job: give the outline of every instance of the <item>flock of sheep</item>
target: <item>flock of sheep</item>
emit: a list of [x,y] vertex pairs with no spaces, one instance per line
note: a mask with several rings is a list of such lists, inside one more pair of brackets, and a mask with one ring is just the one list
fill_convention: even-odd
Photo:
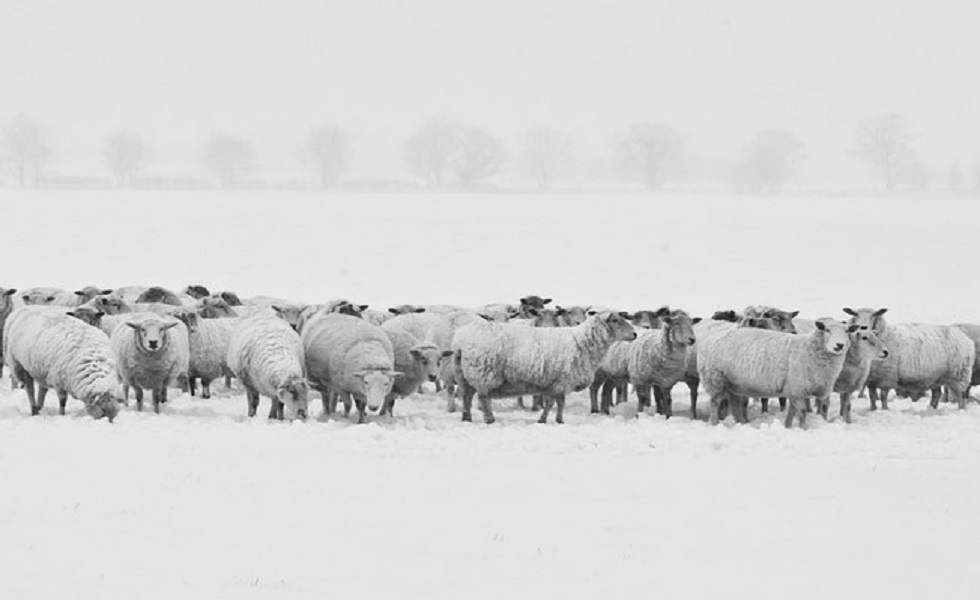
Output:
[[332,414],[341,400],[347,417],[356,404],[358,423],[365,422],[368,410],[392,415],[396,400],[413,395],[427,381],[445,392],[450,413],[462,399],[462,420],[471,421],[474,396],[486,423],[494,422],[492,399],[530,396],[543,424],[554,408],[556,421],[562,424],[567,394],[589,388],[592,413],[609,413],[614,402],[625,402],[632,384],[640,412],[648,407],[668,417],[672,415],[671,388],[683,380],[690,389],[692,418],[696,418],[699,388],[709,393],[712,424],[729,413],[739,422],[747,422],[749,398],[759,398],[766,413],[773,397],[786,409],[786,427],[815,409],[826,419],[832,392],[840,395],[840,416],[851,422],[851,397],[867,386],[872,409],[886,408],[890,389],[916,400],[929,392],[933,408],[945,396],[964,408],[970,387],[979,382],[980,325],[888,324],[885,309],[844,309],[848,319],[801,320],[797,313],[766,306],[748,306],[742,313],[719,311],[705,321],[670,307],[626,313],[604,307],[548,307],[551,299],[527,295],[516,304],[493,304],[471,309],[445,305],[425,306],[401,305],[381,312],[342,299],[314,306],[266,296],[242,300],[233,292],[214,293],[194,284],[179,294],[161,287],[85,288],[74,292],[40,287],[23,292],[0,287],[0,346],[14,386],[25,388],[33,415],[41,413],[48,390],[56,391],[63,415],[69,395],[83,402],[90,416],[112,420],[134,391],[137,410],[142,410],[147,389],[157,413],[172,387],[209,398],[212,381],[238,379],[246,391],[249,417],[256,414],[261,396],[271,398],[269,418],[308,418],[310,389],[320,393],[324,414]]

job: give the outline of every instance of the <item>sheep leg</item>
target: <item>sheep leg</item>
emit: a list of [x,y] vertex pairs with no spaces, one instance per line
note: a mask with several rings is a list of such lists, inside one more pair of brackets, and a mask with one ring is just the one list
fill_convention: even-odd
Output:
[[[367,407],[366,400],[362,400],[355,397],[354,402],[356,406],[358,414],[357,424],[362,424],[366,422],[366,411]],[[345,399],[345,407],[347,401],[348,403],[349,393]]]
[[34,380],[24,369],[18,369],[17,378],[25,387],[28,397],[32,416],[38,415],[40,411],[36,403]]
[[38,411],[39,412],[44,409],[45,399],[49,388],[39,384],[38,389],[38,393],[36,402]]
[[599,391],[602,386],[602,382],[595,378],[589,387],[590,405],[590,414],[597,414],[600,412],[598,402]]
[[638,405],[637,412],[640,413],[644,412],[644,407],[651,406],[650,395],[651,390],[649,385],[633,385],[638,398]]
[[628,401],[628,383],[624,383],[616,387],[616,405],[621,404]]
[[769,399],[767,398],[760,398],[761,403],[761,407],[762,413],[768,413]]
[[538,421],[539,423],[543,424],[547,423],[548,416],[551,409],[554,403],[554,399],[549,394],[545,399],[543,411]]
[[330,399],[330,393],[326,390],[319,390],[321,397],[321,403],[324,415],[329,415],[333,413],[335,406],[331,404]]
[[256,414],[259,401],[259,392],[250,386],[246,385],[246,393],[248,408],[248,416],[253,418]]
[[564,412],[565,404],[565,394],[561,394],[556,397],[556,422],[559,424],[564,424],[563,416]]
[[867,392],[870,402],[870,407],[872,411],[878,410],[877,401],[878,403],[878,389],[873,386],[866,386]]
[[456,386],[446,382],[444,390],[446,394],[447,405],[447,409],[449,413],[453,413],[457,410],[456,401]]
[[952,394],[956,402],[959,409],[962,410],[966,409],[967,396],[957,388],[952,388]]
[[142,413],[143,407],[143,395],[144,395],[142,387],[135,387],[134,392],[137,403],[137,410]]
[[68,395],[66,391],[62,389],[55,390],[59,401],[59,414],[63,416],[66,414],[66,406],[68,398]]
[[543,407],[544,403],[543,396],[539,395],[534,395],[533,397],[532,406],[531,410],[534,411],[539,410]]
[[849,392],[842,392],[840,395],[840,407],[839,414],[844,419],[845,423],[850,424],[851,422],[851,401]]
[[671,389],[668,387],[658,387],[661,392],[663,400],[664,412],[665,417],[669,419],[672,415],[672,400]]
[[786,428],[792,428],[794,419],[796,415],[797,407],[795,402],[789,404],[784,424]]
[[271,398],[270,411],[268,417],[271,420],[283,420],[283,415],[282,404],[278,398]]
[[197,377],[188,377],[187,382],[188,389],[189,393],[192,397],[196,397],[197,388],[196,383]]
[[655,414],[665,415],[665,410],[663,396],[659,386],[652,386],[652,390],[654,398],[655,407]]
[[609,415],[613,401],[614,384],[607,380],[602,386],[600,407],[600,411],[602,414]]
[[881,403],[882,410],[888,410],[888,397],[890,388],[882,387],[879,391],[879,399]]
[[200,381],[202,392],[202,399],[211,399],[210,386],[211,380],[206,378],[201,377]]
[[[801,429],[806,429],[806,420],[808,411],[806,410],[798,409],[797,411],[798,415],[799,423]],[[805,407],[806,402],[803,406]]]
[[463,403],[462,418],[462,422],[472,422],[472,417],[471,413],[473,397],[475,393],[475,388],[465,384],[460,384],[462,388],[462,405]]
[[524,402],[524,397],[520,395],[517,399],[517,406],[523,410],[526,410],[527,408]]
[[949,388],[947,385],[944,389],[939,387],[935,387],[931,389],[931,404],[938,405],[940,400],[947,403],[949,402]]
[[690,415],[691,419],[697,419],[697,411],[696,409],[698,397],[698,383],[692,382],[687,382],[689,390],[691,406],[691,410]]
[[479,402],[481,410],[483,413],[484,420],[486,424],[493,424],[495,420],[492,409],[492,402],[489,397],[485,397],[481,394],[479,397]]
[[226,374],[225,377],[225,384],[226,390],[230,390],[232,387],[232,378],[231,376]]
[[722,399],[719,395],[711,394],[709,402],[710,409],[709,416],[709,421],[711,425],[718,425],[719,421],[720,405]]
[[434,383],[436,393],[438,393],[442,391],[442,386],[440,380],[436,379]]
[[785,411],[787,407],[787,400],[785,397],[781,397],[777,400],[779,400],[779,404],[780,408],[781,411]]
[[354,402],[352,399],[351,394],[345,392],[342,396],[338,394],[339,399],[343,402],[344,406],[344,414],[345,418],[349,417]]
[[160,404],[165,403],[167,391],[166,384],[164,384],[161,388],[152,390],[152,396],[154,408],[155,413],[159,414],[160,410]]

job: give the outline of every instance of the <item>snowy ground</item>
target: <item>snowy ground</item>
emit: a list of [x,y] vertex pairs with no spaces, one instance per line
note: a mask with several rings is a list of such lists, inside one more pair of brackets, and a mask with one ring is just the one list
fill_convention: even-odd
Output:
[[[56,416],[56,401],[42,417],[29,418],[24,391],[11,392],[5,378],[0,387],[0,598],[472,598],[537,597],[974,598],[973,556],[980,544],[980,407],[928,409],[924,402],[894,401],[890,411],[868,412],[867,400],[857,400],[853,425],[811,419],[809,431],[783,429],[779,414],[742,426],[689,421],[684,386],[675,389],[677,418],[635,417],[625,405],[612,419],[588,415],[585,397],[575,398],[565,426],[535,424],[536,416],[499,401],[497,425],[461,424],[433,394],[399,403],[396,418],[357,426],[343,419],[285,423],[245,418],[245,398],[223,392],[212,401],[175,397],[161,416],[124,410],[114,424],[91,421],[72,400],[67,418]],[[668,303],[698,312],[765,301],[800,308],[809,316],[837,313],[840,305],[888,304],[897,320],[980,320],[969,273],[976,210],[967,201],[744,199],[629,195],[609,197],[343,197],[198,194],[3,194],[0,203],[5,250],[0,259],[0,286],[215,282],[214,286],[314,299],[347,296],[378,305],[406,301],[472,304],[531,293],[636,308]]]

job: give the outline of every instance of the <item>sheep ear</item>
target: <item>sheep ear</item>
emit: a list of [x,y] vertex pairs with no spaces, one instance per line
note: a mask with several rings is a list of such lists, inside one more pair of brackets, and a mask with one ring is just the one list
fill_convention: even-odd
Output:
[[488,315],[480,313],[479,316],[486,321],[491,322],[494,320]]
[[552,302],[552,299],[550,298],[546,298],[542,300],[542,304],[546,305]]
[[453,355],[454,353],[454,351],[450,350],[445,350],[447,351],[443,351],[441,354],[442,357],[448,357]]
[[283,308],[275,305],[270,306],[277,314],[281,316],[283,312]]
[[414,349],[414,348],[410,350],[410,354],[416,359],[419,359],[423,357],[422,352],[417,349]]
[[368,309],[369,307],[368,303],[363,305],[359,305],[359,309],[362,311],[364,311]]
[[790,314],[787,315],[791,318],[795,318],[799,315],[800,311],[798,310],[788,313]]
[[56,299],[55,296],[47,296],[46,299],[47,302],[52,302]]
[[95,312],[95,317],[98,318],[104,317],[106,313],[100,310]]
[[541,314],[540,313],[537,309],[533,308],[529,308],[527,312],[531,315],[535,317],[539,316]]
[[874,316],[880,316],[886,313],[888,309],[886,308],[881,308],[873,313]]
[[856,324],[852,324],[847,327],[848,334],[849,333],[854,333],[854,332],[859,330],[860,326]]
[[661,307],[656,311],[655,316],[659,317],[668,316],[670,315],[670,310],[669,306],[664,306],[662,307]]
[[392,314],[397,315],[399,314],[397,310],[394,308],[390,308],[389,307],[388,312]]
[[590,310],[586,312],[587,316],[594,316],[599,313],[598,312],[594,310]]
[[135,323],[131,322],[126,322],[125,325],[133,329],[134,330],[139,330],[139,325]]
[[844,307],[843,310],[846,314],[853,316],[857,316],[857,313],[853,309],[848,307]]
[[630,314],[627,312],[623,311],[618,313],[620,317],[621,317],[624,319],[630,319]]
[[10,296],[14,294],[18,290],[14,289],[9,289],[4,292],[5,297],[6,296]]
[[556,305],[555,314],[558,316],[562,316],[566,314],[567,314],[567,312],[564,308],[558,307]]
[[823,322],[818,320],[819,321],[815,321],[815,328],[821,331],[826,331],[826,326]]
[[85,294],[85,292],[81,290],[78,290],[74,291],[74,294],[80,296],[84,296]]
[[161,326],[161,331],[164,331],[172,328],[177,326],[180,322],[179,320],[175,320],[175,321],[165,324],[162,328]]
[[415,313],[422,313],[426,312],[426,308],[422,307],[419,307],[414,310]]
[[692,324],[696,324],[702,321],[702,318],[700,317],[696,317],[692,319]]
[[102,289],[104,290],[100,290],[100,295],[108,295],[112,293],[114,291],[111,289]]

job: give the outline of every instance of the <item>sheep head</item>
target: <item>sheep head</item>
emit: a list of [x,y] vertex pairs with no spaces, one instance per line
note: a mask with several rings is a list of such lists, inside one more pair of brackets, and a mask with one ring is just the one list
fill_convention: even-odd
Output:
[[181,322],[175,319],[169,322],[158,319],[148,319],[138,322],[126,322],[126,325],[134,330],[136,341],[138,348],[144,352],[151,353],[161,352],[167,345],[168,337],[167,330],[177,326]]
[[95,420],[106,417],[111,423],[118,413],[118,401],[111,392],[104,392],[86,401],[86,412]]
[[236,312],[227,301],[219,297],[208,296],[198,300],[197,307],[197,312],[204,318],[228,318],[238,316]]
[[608,329],[611,334],[614,341],[633,341],[638,337],[634,327],[629,321],[629,314],[624,312],[608,312],[597,316]]
[[91,326],[98,328],[100,327],[102,318],[106,313],[88,306],[79,306],[65,314],[78,319]]
[[224,301],[230,306],[243,306],[243,303],[235,292],[227,291],[223,291],[215,296],[219,298]]
[[368,407],[373,411],[377,411],[382,407],[386,397],[390,393],[395,377],[404,374],[391,370],[369,369],[356,372],[353,374],[359,382],[361,387],[361,393],[365,399]]
[[300,419],[305,420],[308,416],[309,412],[308,407],[308,398],[310,387],[308,382],[301,377],[294,376],[288,378],[278,386],[276,390],[279,401],[294,414]]
[[120,298],[107,295],[99,295],[91,300],[92,305],[106,314],[111,315],[123,314],[132,312],[131,308],[125,301]]
[[877,359],[883,359],[888,357],[889,352],[879,337],[871,331],[863,330],[856,324],[850,324],[847,328],[851,342],[851,352],[855,353],[860,360]]
[[303,321],[302,315],[304,307],[295,305],[289,305],[281,306],[273,305],[271,308],[275,311],[278,317],[282,319],[292,327],[295,331],[299,332]]
[[870,308],[866,308],[854,309],[845,307],[843,311],[851,317],[848,322],[850,324],[856,324],[863,330],[870,330],[880,335],[885,328],[886,324],[883,315],[887,312],[887,308],[874,309]]
[[190,296],[195,299],[200,299],[211,295],[210,291],[205,286],[201,285],[188,285],[182,292]]
[[415,363],[424,374],[426,379],[432,382],[436,381],[439,369],[439,362],[442,354],[437,347],[431,344],[418,344],[409,351]]
[[670,343],[685,346],[693,346],[696,342],[696,337],[693,328],[694,323],[700,322],[700,318],[692,319],[689,314],[682,310],[677,309],[670,312],[670,314],[660,317],[663,321],[667,329],[666,333],[669,337]]
[[837,355],[846,352],[850,344],[848,326],[840,322],[830,318],[820,318],[815,323],[816,328],[813,335],[821,339],[822,345],[825,351],[830,354]]

